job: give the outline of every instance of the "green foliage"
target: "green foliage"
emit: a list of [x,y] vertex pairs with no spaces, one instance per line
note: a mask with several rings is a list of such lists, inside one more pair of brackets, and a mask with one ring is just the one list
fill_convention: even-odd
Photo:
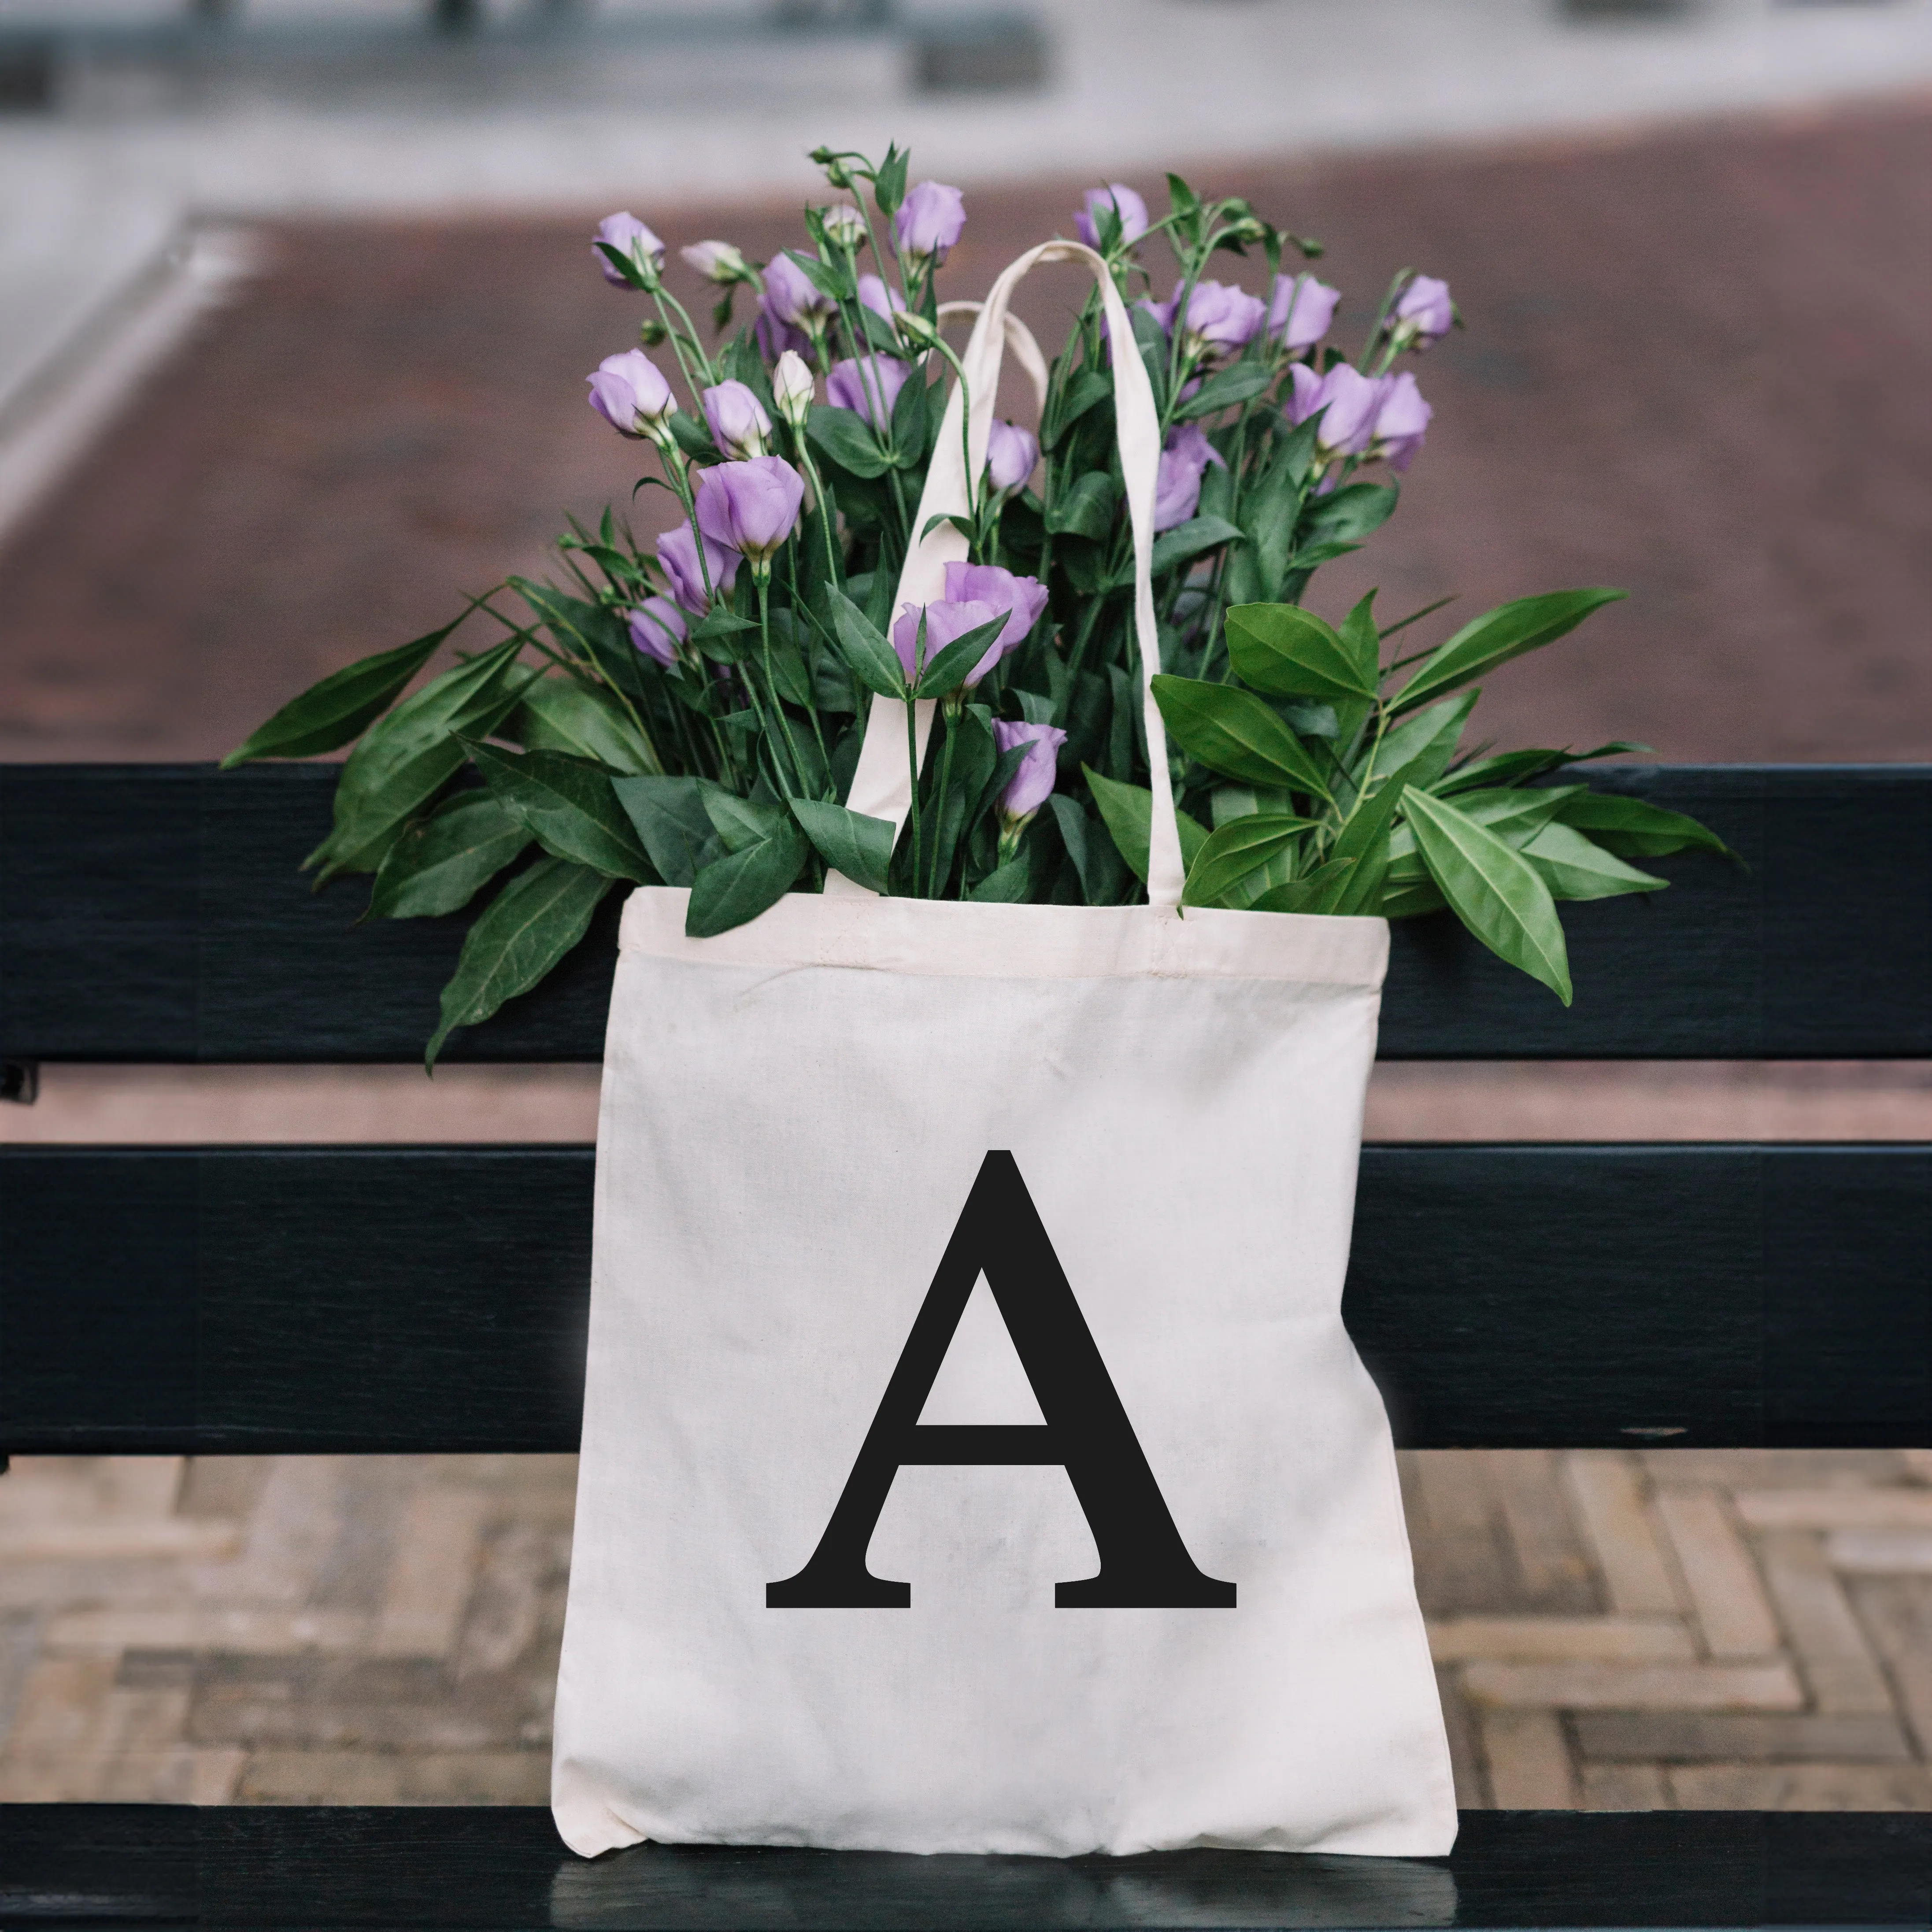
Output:
[[442,994],[440,1022],[425,1049],[425,1066],[431,1071],[452,1030],[480,1024],[494,1016],[506,1000],[532,989],[580,942],[612,880],[594,871],[548,856],[515,877],[496,897],[469,930],[454,975]]
[[[667,664],[632,645],[628,616],[675,586],[614,506],[592,528],[572,518],[549,578],[514,578],[465,608],[503,627],[501,640],[436,670],[455,623],[335,672],[284,706],[226,760],[312,757],[346,748],[329,836],[306,861],[320,885],[345,872],[374,872],[371,916],[433,918],[480,904],[430,1051],[536,982],[577,942],[611,882],[687,890],[686,931],[718,934],[838,872],[868,890],[996,904],[1124,905],[1144,896],[1156,786],[1174,780],[1189,910],[1398,918],[1450,912],[1497,952],[1568,997],[1558,902],[1654,892],[1664,885],[1639,861],[1727,848],[1695,820],[1576,782],[1578,766],[1646,748],[1616,743],[1584,752],[1464,745],[1480,680],[1559,638],[1620,592],[1584,589],[1523,598],[1476,616],[1430,647],[1430,607],[1379,627],[1371,593],[1342,614],[1311,588],[1322,565],[1368,543],[1400,502],[1377,442],[1353,457],[1324,450],[1318,416],[1296,424],[1295,373],[1348,360],[1334,344],[1296,358],[1264,336],[1228,364],[1136,304],[1129,320],[1169,451],[1200,468],[1194,513],[1152,540],[1166,767],[1150,760],[1135,626],[1134,543],[1116,446],[1112,344],[1097,298],[1086,301],[1051,368],[1034,475],[916,522],[952,374],[946,354],[915,355],[891,320],[857,303],[859,270],[895,283],[906,314],[935,327],[942,299],[932,265],[831,230],[815,210],[793,262],[831,306],[813,322],[811,362],[889,354],[909,368],[886,424],[814,400],[799,428],[777,405],[772,364],[752,329],[708,343],[650,268],[604,250],[643,301],[646,349],[670,341],[689,390],[661,430],[628,444],[647,465],[632,503],[688,518],[704,472],[721,460],[698,393],[719,380],[746,384],[770,417],[772,452],[802,473],[806,508],[790,538],[692,612]],[[1045,605],[1030,635],[965,689],[1004,617],[934,651],[909,679],[892,644],[904,560],[924,536],[941,531],[953,554],[1040,580]],[[1101,236],[1127,284],[1165,248],[1185,288],[1251,254],[1256,278],[1309,243],[1232,197],[1208,198],[1170,176],[1171,204],[1131,257],[1104,210]],[[931,743],[902,834],[847,802],[874,698],[932,700]],[[999,749],[998,726],[1022,722],[1064,732],[1051,799],[1017,821],[1003,803],[1026,748]],[[908,158],[895,147],[881,160],[823,148],[815,156],[842,196],[871,192],[882,236],[907,194]],[[1372,378],[1391,372],[1397,346],[1376,330],[1354,366]]]

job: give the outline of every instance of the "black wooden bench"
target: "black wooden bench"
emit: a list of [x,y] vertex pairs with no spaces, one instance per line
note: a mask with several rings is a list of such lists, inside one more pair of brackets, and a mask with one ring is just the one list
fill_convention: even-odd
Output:
[[[588,1864],[564,1851],[543,1810],[24,1806],[0,1808],[0,1924],[527,1928],[1909,1925],[1932,1922],[1932,1818],[1878,1814],[1468,1813],[1452,1859],[1406,1863],[1198,1852],[1118,1861],[937,1858],[646,1846]],[[590,1228],[592,1150],[572,1147],[130,1148],[13,1146],[0,1151],[0,1450],[28,1454],[562,1450],[576,1446]],[[1366,1150],[1346,1313],[1406,1444],[1422,1447],[1932,1446],[1932,1147],[1902,1145],[1380,1145]],[[74,766],[0,769],[0,1052],[19,1061],[371,1063],[416,1058],[458,935],[422,922],[349,932],[353,890],[311,898],[290,868],[327,823],[328,770]],[[1751,864],[1663,862],[1682,883],[1668,894],[1570,910],[1577,1001],[1571,1012],[1436,920],[1399,930],[1384,1013],[1383,1056],[1416,1060],[1932,1058],[1932,768],[1628,769],[1616,785],[1705,819]],[[451,1058],[590,1062],[598,1057],[612,953],[610,916],[584,957]]]

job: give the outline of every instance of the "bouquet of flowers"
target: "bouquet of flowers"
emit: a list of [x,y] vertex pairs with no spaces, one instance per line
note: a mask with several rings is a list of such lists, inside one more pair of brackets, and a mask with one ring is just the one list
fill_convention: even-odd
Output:
[[[593,256],[608,283],[645,301],[640,346],[608,357],[589,380],[590,406],[653,458],[680,517],[647,552],[614,512],[560,539],[562,581],[509,579],[432,634],[336,672],[280,710],[225,763],[352,751],[340,771],[330,835],[305,862],[318,880],[372,873],[371,916],[448,916],[491,894],[470,928],[426,1056],[536,984],[583,938],[600,900],[619,881],[688,887],[688,932],[713,935],[838,872],[875,892],[994,903],[1127,904],[1142,893],[1154,782],[1173,784],[1187,871],[1184,906],[1397,918],[1448,909],[1492,950],[1570,1000],[1560,901],[1657,890],[1666,883],[1630,860],[1720,843],[1694,820],[1552,776],[1635,746],[1496,752],[1462,742],[1486,673],[1562,636],[1620,592],[1592,588],[1529,596],[1472,619],[1433,647],[1408,650],[1411,629],[1441,605],[1382,622],[1372,595],[1326,618],[1309,601],[1318,567],[1360,547],[1391,515],[1432,414],[1402,357],[1421,355],[1459,322],[1445,283],[1404,270],[1389,284],[1354,358],[1328,340],[1341,296],[1308,268],[1320,245],[1264,221],[1242,200],[1204,200],[1176,176],[1162,218],[1123,184],[1090,190],[1072,222],[1127,296],[1160,419],[1153,564],[1169,770],[1150,773],[1133,640],[1133,570],[1100,302],[1091,294],[1050,367],[1018,325],[1019,354],[1044,393],[1038,430],[996,422],[958,527],[968,558],[946,565],[944,597],[892,608],[950,383],[964,382],[938,275],[966,220],[958,189],[908,178],[908,156],[816,151],[832,198],[804,212],[806,246],[760,263],[716,239],[680,251],[718,292],[709,340],[664,279],[665,243],[629,213],[600,224]],[[874,696],[902,701],[914,779],[904,833],[845,804]],[[410,691],[459,625],[475,617],[504,634]],[[1260,293],[1208,275],[1221,254],[1265,264]],[[1171,294],[1156,301],[1146,256],[1157,242],[1175,264]],[[917,700],[937,700],[933,740],[922,763],[910,726]],[[752,322],[729,334],[740,292],[756,300]]]

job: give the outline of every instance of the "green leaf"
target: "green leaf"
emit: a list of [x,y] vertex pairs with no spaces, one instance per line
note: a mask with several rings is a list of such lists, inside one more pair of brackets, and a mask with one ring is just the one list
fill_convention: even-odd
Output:
[[1376,752],[1377,770],[1393,771],[1412,766],[1409,780],[1419,786],[1432,788],[1447,770],[1480,694],[1472,692],[1444,700],[1388,730]]
[[670,886],[689,887],[698,870],[724,850],[700,796],[700,781],[691,776],[648,776],[619,777],[611,781],[611,790],[630,819],[657,874]]
[[327,676],[284,706],[220,763],[224,770],[259,759],[309,757],[338,748],[357,736],[382,713],[422,670],[442,644],[470,614],[467,610],[452,622],[398,648],[364,658]]
[[1550,593],[1513,602],[1472,620],[1426,658],[1394,702],[1394,710],[1403,712],[1484,674],[1504,662],[1543,646],[1567,634],[1595,610],[1628,595],[1615,589],[1592,588]]
[[1008,614],[1003,611],[993,619],[964,634],[927,660],[922,669],[916,693],[919,698],[936,698],[958,688],[998,638],[1008,620]]
[[1331,914],[1336,902],[1347,894],[1360,862],[1354,857],[1331,860],[1301,878],[1272,887],[1252,902],[1250,910],[1284,913]]
[[919,469],[924,463],[928,431],[928,416],[931,405],[930,390],[924,375],[916,368],[902,384],[891,411],[891,441],[897,466],[902,469]]
[[1096,540],[1106,538],[1112,529],[1118,489],[1111,476],[1103,472],[1090,471],[1079,476],[1070,488],[1047,506],[1045,518],[1046,528],[1052,533],[1081,536]]
[[808,414],[806,430],[808,438],[826,458],[856,478],[873,478],[882,476],[892,466],[892,458],[883,451],[874,432],[857,412],[829,404],[813,404]]
[[902,699],[908,695],[904,669],[896,651],[876,626],[850,597],[835,589],[828,594],[836,636],[844,658],[860,683],[879,695]]
[[1357,544],[1378,529],[1392,515],[1400,497],[1396,484],[1352,484],[1312,500],[1301,519],[1299,548],[1305,554],[1312,548],[1335,543]]
[[1598,844],[1624,857],[1656,857],[1688,849],[1707,850],[1720,856],[1735,858],[1737,855],[1712,832],[1691,818],[1642,801],[1580,789],[1564,802],[1558,815],[1562,823],[1590,834]]
[[1244,532],[1237,525],[1216,516],[1198,516],[1156,536],[1152,547],[1151,574],[1157,578],[1210,550],[1245,541]]
[[344,872],[374,871],[401,830],[463,766],[466,754],[456,734],[488,734],[514,706],[533,674],[514,674],[522,640],[515,636],[432,680],[370,727],[342,767],[334,799],[334,829],[303,865],[318,868],[318,885]]
[[1516,849],[1522,850],[1550,820],[1560,816],[1563,805],[1583,788],[1481,788],[1456,795],[1455,806]]
[[378,869],[368,910],[369,916],[398,919],[446,915],[462,908],[484,884],[520,855],[532,841],[527,828],[509,817],[488,790],[465,790],[442,801],[430,816],[408,826],[388,850]]
[[691,891],[686,925],[688,936],[708,938],[748,922],[774,904],[790,887],[806,862],[811,848],[800,827],[787,814],[776,822],[772,834],[715,860],[698,872]]
[[886,892],[888,870],[895,838],[895,829],[890,821],[861,814],[831,802],[794,799],[790,806],[802,829],[828,866],[880,896]]
[[1049,450],[1056,448],[1069,429],[1090,409],[1112,392],[1110,376],[1094,369],[1082,368],[1050,398],[1048,411],[1042,433],[1042,444]]
[[1252,784],[1286,787],[1328,799],[1331,796],[1325,778],[1300,740],[1260,698],[1228,686],[1162,674],[1152,680],[1152,688],[1169,732],[1182,748],[1210,769]]
[[836,302],[856,298],[856,286],[841,265],[824,262],[812,256],[788,248],[783,251],[791,262],[803,272],[816,290]]
[[1540,875],[1556,899],[1585,901],[1664,889],[1668,882],[1634,868],[1565,823],[1548,823],[1521,849]]
[[881,214],[890,218],[901,205],[904,197],[910,154],[890,146],[886,160],[881,164],[873,177],[874,202]]
[[794,822],[785,807],[772,800],[742,798],[712,782],[701,780],[700,795],[703,807],[728,853],[734,854],[782,834]]
[[[1102,818],[1120,854],[1136,878],[1145,883],[1149,865],[1153,801],[1151,790],[1105,777],[1084,764],[1082,768]],[[1184,868],[1192,866],[1196,856],[1210,836],[1208,830],[1187,813],[1176,810]]]
[[1205,842],[1189,871],[1183,904],[1206,908],[1228,904],[1234,890],[1272,860],[1288,851],[1313,821],[1300,817],[1253,814],[1238,817],[1216,830]]
[[1239,362],[1206,380],[1194,395],[1183,400],[1174,412],[1174,421],[1198,418],[1246,402],[1267,390],[1274,378],[1270,368],[1259,361]]
[[1031,891],[1031,872],[1030,860],[1024,850],[999,866],[966,896],[974,902],[1007,904],[1025,902]]
[[1120,902],[1129,874],[1112,842],[1097,836],[1096,827],[1078,800],[1056,792],[1048,802],[1079,884],[1084,902],[1090,905],[1109,905]]
[[722,460],[722,452],[718,449],[705,423],[680,411],[674,411],[666,421],[674,440],[684,454],[701,462],[716,462]]
[[614,610],[545,584],[514,576],[508,582],[549,632],[560,649],[575,657],[588,660],[610,685],[634,697],[645,691],[644,660],[632,643],[624,624]]
[[1372,590],[1352,608],[1340,628],[1340,636],[1358,674],[1372,688],[1379,690],[1381,680],[1380,658],[1381,635],[1375,620],[1373,608],[1376,592]]
[[598,873],[557,858],[544,856],[509,882],[480,916],[466,934],[455,972],[441,994],[441,1023],[425,1049],[425,1066],[431,1070],[449,1034],[457,1028],[478,1025],[490,1018],[507,1000],[532,989],[580,940],[612,880]]
[[596,761],[627,774],[652,772],[657,768],[635,725],[614,698],[568,677],[550,675],[527,688],[505,732],[529,749],[556,750]]
[[1392,882],[1386,886],[1378,910],[1382,916],[1390,920],[1424,916],[1446,909],[1448,903],[1432,880],[1425,877],[1418,882],[1397,886]]
[[1292,604],[1256,604],[1232,607],[1226,614],[1226,633],[1230,662],[1243,682],[1268,695],[1279,698],[1302,697],[1336,702],[1372,700],[1377,693],[1372,670],[1364,677],[1354,650],[1321,617]]
[[640,883],[656,883],[656,877],[633,826],[612,789],[612,774],[597,765],[559,752],[537,749],[519,755],[480,742],[470,741],[469,752],[506,813],[524,824],[550,855],[604,874]]
[[1460,919],[1491,950],[1552,988],[1566,1006],[1570,1004],[1572,992],[1563,929],[1550,890],[1533,864],[1452,804],[1418,790],[1407,794],[1405,809],[1429,872]]

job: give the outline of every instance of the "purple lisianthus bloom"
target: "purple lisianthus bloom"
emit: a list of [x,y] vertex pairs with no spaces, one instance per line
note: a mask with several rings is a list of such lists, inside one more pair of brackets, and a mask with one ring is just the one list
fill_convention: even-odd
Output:
[[877,274],[868,273],[860,275],[857,280],[858,299],[862,305],[890,322],[895,314],[906,310],[906,301],[897,290],[891,288]]
[[789,256],[782,252],[773,258],[763,272],[765,305],[776,320],[796,326],[808,328],[814,320],[834,312],[836,305],[831,298],[824,294]]
[[688,635],[685,617],[670,599],[660,596],[649,598],[627,614],[627,628],[632,644],[642,653],[667,668],[676,664],[677,647]]
[[660,432],[669,416],[676,412],[675,398],[665,377],[642,350],[633,350],[606,358],[588,379],[590,405],[623,434],[635,438]]
[[678,605],[694,616],[704,616],[710,608],[710,597],[706,590],[706,574],[708,571],[710,591],[722,596],[731,590],[742,558],[734,548],[722,548],[707,536],[704,542],[701,568],[698,541],[687,521],[659,536],[656,548],[656,557],[670,581],[672,593]]
[[763,358],[770,363],[788,350],[802,356],[809,352],[812,346],[809,336],[802,329],[774,314],[769,295],[760,296],[758,314],[754,326],[754,340]]
[[798,521],[805,487],[800,474],[780,458],[767,456],[752,460],[722,464],[701,472],[698,479],[695,508],[699,528],[709,539],[739,551],[752,563],[754,574],[762,578],[772,555],[790,536]]
[[766,455],[772,422],[754,391],[744,382],[733,379],[704,391],[701,399],[704,415],[713,439],[720,451],[730,458],[747,459]]
[[889,428],[896,397],[912,373],[910,364],[898,358],[874,354],[836,363],[826,376],[826,400],[834,406],[852,410],[877,428]]
[[986,457],[986,474],[992,489],[1003,496],[1022,488],[1031,476],[1040,454],[1037,438],[1026,429],[997,418],[989,428]]
[[[1268,310],[1261,300],[1234,286],[1211,280],[1198,281],[1189,296],[1183,340],[1184,354],[1191,361],[1204,357],[1216,362],[1233,357],[1260,331]],[[1182,287],[1178,284],[1174,294],[1165,304],[1145,301],[1139,305],[1156,317],[1166,333],[1172,335]]]
[[[594,233],[593,244],[602,244],[653,273],[662,268],[666,244],[643,222],[626,211],[604,218]],[[618,287],[631,286],[624,274],[612,263],[602,248],[593,245],[593,255],[606,281]]]
[[1146,234],[1150,223],[1144,198],[1130,187],[1118,182],[1088,190],[1073,218],[1078,237],[1089,247],[1098,249],[1101,245],[1099,224],[1109,208],[1118,213],[1120,228],[1119,242],[1122,248],[1131,247]]
[[1451,331],[1456,314],[1447,281],[1418,274],[1409,283],[1396,303],[1388,326],[1399,345],[1421,351]]
[[1191,520],[1198,506],[1203,477],[1209,464],[1226,467],[1225,460],[1197,423],[1188,423],[1175,430],[1168,438],[1160,458],[1156,477],[1154,528],[1157,535]]
[[1026,748],[1024,756],[1003,795],[1000,809],[1010,832],[1032,817],[1052,794],[1056,781],[1058,753],[1068,738],[1066,730],[1048,724],[995,720],[993,728],[997,748],[1001,754],[1022,746]]
[[944,566],[944,586],[947,601],[962,604],[970,602],[1007,613],[1007,621],[984,657],[963,681],[969,686],[976,685],[1001,658],[1020,647],[1031,633],[1045,609],[1048,594],[1046,586],[1034,577],[1016,575],[999,566],[949,561]]
[[1268,333],[1292,353],[1308,349],[1320,341],[1331,325],[1341,292],[1310,277],[1282,274],[1276,277],[1268,316]]
[[1289,422],[1298,424],[1324,410],[1317,448],[1324,458],[1365,454],[1373,440],[1376,421],[1388,388],[1388,378],[1368,378],[1345,362],[1320,376],[1305,364],[1295,364],[1291,370],[1292,390],[1285,406]]
[[[964,634],[1006,614],[1000,606],[978,599],[947,598],[933,601],[923,607],[925,630],[922,661],[919,656],[921,607],[907,602],[892,632],[892,641],[910,682],[916,680],[920,662],[928,664],[943,650]],[[1000,655],[997,640],[987,657],[962,683],[976,681]]]
[[1406,472],[1423,446],[1433,409],[1421,396],[1414,375],[1404,373],[1390,380],[1375,422],[1372,452],[1384,457],[1396,472]]
[[962,193],[959,189],[930,180],[914,184],[894,217],[894,233],[901,250],[909,256],[940,265],[961,237],[965,222]]

